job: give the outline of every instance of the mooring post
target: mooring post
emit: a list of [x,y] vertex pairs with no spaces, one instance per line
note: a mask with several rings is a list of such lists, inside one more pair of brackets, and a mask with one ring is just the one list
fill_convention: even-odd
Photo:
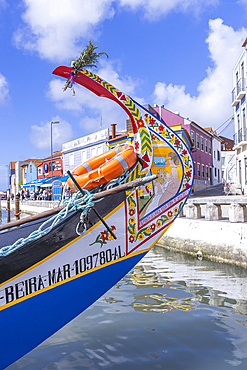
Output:
[[11,190],[7,189],[7,208],[6,206],[7,214],[7,223],[10,222],[10,191]]
[[18,219],[19,221],[21,212],[20,209],[20,196],[21,195],[17,194],[15,196],[15,214],[14,214],[16,218],[17,221]]

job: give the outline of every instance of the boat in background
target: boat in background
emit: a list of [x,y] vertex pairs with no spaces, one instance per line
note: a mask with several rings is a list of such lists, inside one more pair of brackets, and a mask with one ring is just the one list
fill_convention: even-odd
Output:
[[[71,175],[72,188],[78,191],[51,216],[29,221],[17,228],[0,233],[0,301],[1,337],[0,360],[1,368],[5,368],[30,351],[65,325],[92,304],[132,269],[166,231],[181,211],[192,189],[194,174],[193,160],[189,149],[180,137],[155,116],[128,96],[92,72],[84,69],[73,76],[73,81],[85,87],[100,97],[110,98],[124,109],[132,123],[133,133],[126,144],[134,148],[136,162],[126,167],[122,159],[118,158],[124,170],[119,177],[90,190],[83,190],[77,181],[80,177]],[[52,73],[68,79],[74,69],[61,65]]]

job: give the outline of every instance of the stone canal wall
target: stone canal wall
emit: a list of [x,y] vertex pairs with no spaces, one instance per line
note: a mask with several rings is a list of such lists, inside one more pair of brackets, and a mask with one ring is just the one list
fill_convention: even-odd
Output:
[[240,266],[247,267],[247,197],[234,197],[222,196],[224,197],[190,198],[184,208],[182,213],[175,221],[159,241],[158,245],[167,248],[199,256],[201,258],[206,258],[217,261],[235,264]]

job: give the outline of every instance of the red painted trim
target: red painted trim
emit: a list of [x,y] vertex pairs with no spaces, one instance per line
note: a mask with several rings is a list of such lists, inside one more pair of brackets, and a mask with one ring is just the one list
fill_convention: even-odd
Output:
[[127,204],[127,198],[125,201],[125,221],[126,229],[125,233],[126,239],[126,257],[129,254],[128,249],[128,225],[127,221],[128,223],[127,213],[128,209]]
[[144,240],[139,244],[132,249],[132,250],[127,253],[130,254],[138,248],[143,244],[147,242],[149,239],[153,237],[158,233],[163,230],[167,227],[172,223],[173,223],[176,218],[175,218],[172,220],[167,224],[160,228],[155,232],[148,237],[148,238]]
[[[161,212],[160,213],[157,217],[157,215],[155,216],[151,219],[150,219],[140,227],[139,222],[139,218],[138,221],[138,227],[139,229],[142,228],[151,222],[165,212],[169,211],[168,210],[176,205],[183,200],[189,196],[187,195],[184,196],[184,197],[180,199],[176,202],[174,203],[166,209]],[[153,212],[158,210],[156,209]]]
[[[130,118],[132,123],[134,133],[137,133],[138,131],[134,118],[130,112],[125,105],[118,100],[112,93],[100,84],[101,80],[102,81],[99,77],[100,82],[98,82],[92,79],[81,72],[78,72],[76,76],[75,78],[74,76],[74,81],[83,86],[94,93],[100,97],[105,97],[114,101],[122,107],[126,112]],[[53,72],[53,74],[66,78],[68,78],[68,76],[73,70],[72,68],[65,66],[61,66],[56,68]]]

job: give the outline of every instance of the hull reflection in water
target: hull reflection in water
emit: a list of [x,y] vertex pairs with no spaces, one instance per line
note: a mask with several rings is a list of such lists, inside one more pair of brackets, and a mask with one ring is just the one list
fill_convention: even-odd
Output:
[[150,287],[159,287],[170,290],[166,293],[154,293],[134,294],[135,300],[132,305],[135,311],[152,312],[164,312],[178,310],[184,311],[194,309],[195,304],[191,297],[185,297],[182,299],[176,294],[176,290],[172,289],[172,288],[169,284],[172,280],[168,277],[166,277],[167,281],[164,285],[162,282],[158,282],[159,279],[155,270],[146,269],[146,259],[131,271],[130,276],[131,274],[130,280],[137,288]]
[[205,370],[212,369],[223,370],[236,368],[243,370],[247,368],[247,298],[246,289],[247,283],[246,270],[233,266],[198,260],[182,254],[172,252],[156,247],[128,274],[116,285],[91,307],[37,348],[8,368],[8,370],[16,370],[22,368],[26,370],[61,369],[95,369],[132,370],[168,369]]

